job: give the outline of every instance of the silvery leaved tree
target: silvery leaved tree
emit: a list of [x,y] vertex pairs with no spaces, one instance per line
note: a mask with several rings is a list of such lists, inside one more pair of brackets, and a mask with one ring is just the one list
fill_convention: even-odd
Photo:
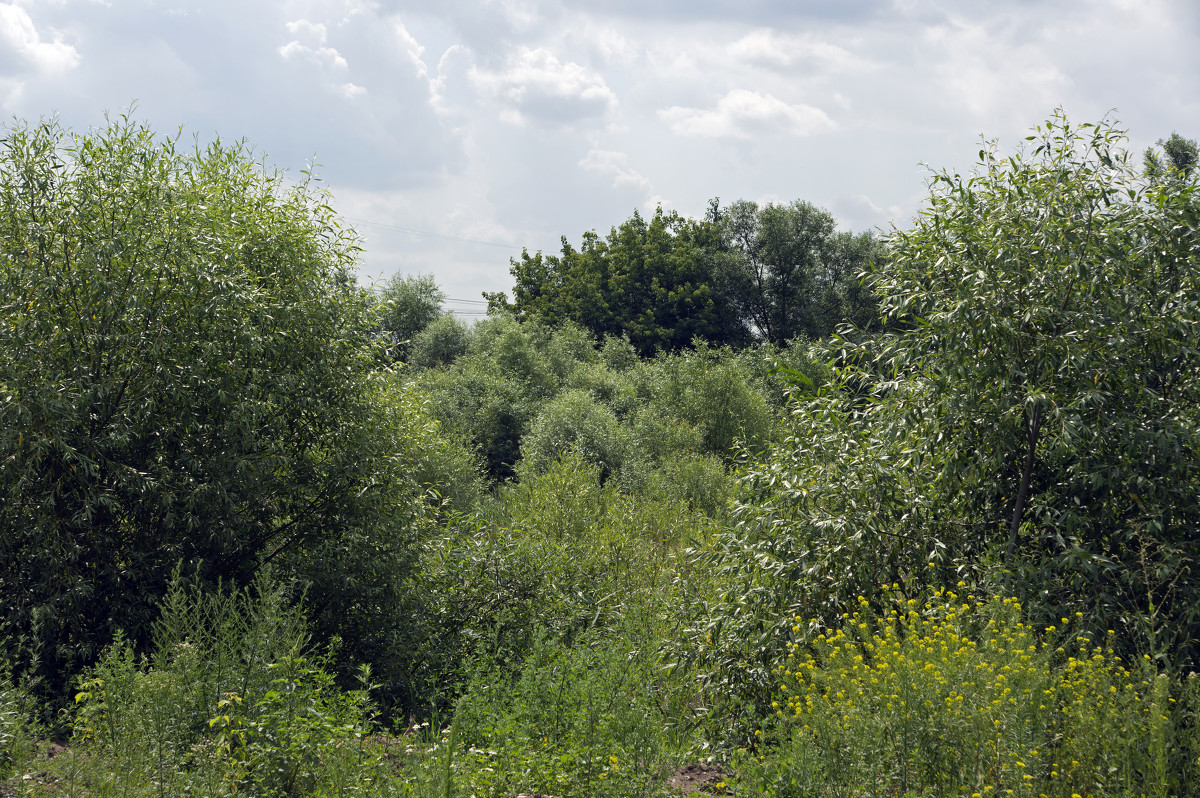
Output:
[[1031,613],[1053,624],[1063,614],[1081,613],[1093,633],[1119,632],[1124,644],[1165,664],[1195,664],[1200,646],[1200,382],[1200,204],[1192,181],[1156,179],[1131,165],[1122,133],[1109,123],[1073,126],[1060,114],[1037,128],[1022,151],[1005,158],[985,146],[974,174],[935,173],[926,205],[909,228],[891,232],[882,266],[868,274],[892,331],[876,336],[853,335],[831,345],[835,378],[820,387],[798,383],[789,438],[746,468],[736,530],[696,555],[723,571],[730,586],[724,600],[696,615],[695,636],[712,642],[686,655],[703,661],[713,689],[762,704],[769,695],[771,672],[790,636],[835,623],[862,596],[882,608],[889,593],[916,596],[963,581],[970,590],[1018,595]]
[[890,236],[890,263],[876,278],[885,311],[911,328],[889,343],[888,363],[899,373],[918,376],[941,439],[925,443],[931,457],[937,448],[936,493],[959,522],[979,523],[979,539],[960,542],[961,557],[984,546],[995,557],[991,579],[1042,606],[1051,618],[1064,608],[1083,612],[1100,628],[1124,627],[1130,639],[1157,655],[1193,660],[1200,630],[1200,575],[1193,574],[1198,547],[1194,530],[1200,518],[1197,402],[1200,398],[1200,266],[1197,262],[1197,197],[1191,182],[1152,180],[1132,165],[1121,131],[1106,123],[1073,127],[1059,114],[1029,136],[1030,151],[1004,158],[985,148],[977,174],[968,179],[942,173],[935,177],[928,206],[911,229]]

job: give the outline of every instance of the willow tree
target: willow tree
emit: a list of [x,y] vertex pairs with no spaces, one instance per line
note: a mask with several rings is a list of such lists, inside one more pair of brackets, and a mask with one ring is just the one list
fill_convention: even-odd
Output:
[[357,248],[320,195],[263,166],[241,145],[186,149],[124,118],[87,133],[71,133],[52,121],[4,129],[0,146],[0,586],[0,640],[9,659],[34,656],[41,673],[61,681],[122,629],[134,640],[145,637],[168,574],[179,563],[202,580],[240,581],[281,555],[351,531],[393,526],[391,500],[403,480],[373,423],[372,373],[377,361],[368,302],[349,274]]
[[729,576],[729,593],[695,632],[725,646],[726,660],[709,663],[711,678],[723,689],[763,697],[795,616],[833,624],[862,597],[883,607],[885,595],[898,590],[915,597],[965,581],[972,591],[1016,594],[1046,624],[1078,611],[1095,634],[1118,631],[1123,645],[1170,663],[1195,666],[1200,649],[1200,423],[1200,202],[1190,182],[1148,178],[1123,149],[1124,134],[1109,123],[1073,126],[1060,114],[1036,129],[1023,150],[1004,157],[989,145],[973,174],[936,173],[924,207],[911,226],[886,237],[887,257],[871,278],[894,332],[833,343],[834,378],[819,388],[799,384],[788,439],[746,470],[738,528],[717,546],[714,566]]

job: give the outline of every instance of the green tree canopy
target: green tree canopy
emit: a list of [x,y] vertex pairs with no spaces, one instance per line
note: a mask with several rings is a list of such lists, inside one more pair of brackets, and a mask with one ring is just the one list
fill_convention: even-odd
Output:
[[68,132],[54,122],[7,127],[0,145],[0,586],[0,634],[9,655],[37,653],[42,674],[63,680],[121,628],[133,639],[144,639],[153,617],[153,602],[177,562],[206,580],[241,580],[277,555],[345,532],[387,529],[404,523],[403,514],[392,517],[391,498],[405,480],[374,434],[373,373],[378,361],[372,306],[348,272],[358,248],[319,194],[266,168],[244,146],[219,143],[189,152],[124,117],[86,135]]
[[743,317],[762,339],[781,345],[801,335],[814,339],[828,337],[841,323],[850,322],[862,328],[877,326],[875,297],[861,283],[860,276],[881,254],[879,243],[870,233],[856,234],[836,231],[832,214],[802,200],[785,205],[770,203],[761,207],[755,202],[740,200],[724,209],[714,208],[712,214],[720,220],[728,249],[737,255],[732,269],[727,270],[729,287]]
[[1144,164],[1147,175],[1153,178],[1172,176],[1178,179],[1187,179],[1191,177],[1200,156],[1200,147],[1194,139],[1186,139],[1177,133],[1173,133],[1167,140],[1160,139],[1157,144],[1161,151],[1149,147],[1144,154]]
[[748,342],[748,332],[722,283],[719,230],[709,221],[691,220],[659,208],[648,221],[637,212],[603,238],[595,232],[585,233],[578,249],[563,238],[560,256],[524,253],[510,267],[515,281],[511,306],[502,293],[488,296],[493,309],[507,309],[521,319],[536,317],[554,325],[570,320],[589,330],[598,340],[606,335],[626,335],[640,354],[649,356],[659,349],[671,351],[687,347],[698,337],[722,345]]
[[381,289],[380,296],[382,307],[380,327],[388,336],[388,341],[398,359],[406,360],[411,350],[414,338],[443,315],[443,307],[446,297],[432,275],[397,274]]

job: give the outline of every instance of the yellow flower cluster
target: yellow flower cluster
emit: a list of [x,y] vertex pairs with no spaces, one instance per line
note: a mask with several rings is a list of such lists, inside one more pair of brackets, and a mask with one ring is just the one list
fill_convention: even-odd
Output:
[[1072,637],[1073,619],[1062,617],[1060,625],[1035,629],[1023,621],[1020,603],[1011,598],[986,602],[944,590],[928,602],[898,599],[885,617],[878,617],[862,598],[857,612],[845,616],[843,626],[806,641],[798,636],[803,620],[797,617],[786,663],[778,669],[779,696],[773,707],[792,735],[814,749],[873,763],[870,778],[906,788],[920,783],[956,794],[1070,795],[1103,780],[1105,786],[1139,769],[1128,762],[1128,746],[1140,745],[1154,721],[1146,680],[1132,675],[1114,652],[1110,639],[1098,644],[1083,635]]

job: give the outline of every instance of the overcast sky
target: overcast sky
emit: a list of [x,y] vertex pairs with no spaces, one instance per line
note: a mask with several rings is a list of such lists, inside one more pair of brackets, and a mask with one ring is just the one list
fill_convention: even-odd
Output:
[[606,232],[638,210],[651,213],[656,205],[699,216],[710,198],[813,202],[832,211],[844,230],[903,227],[923,203],[927,167],[969,171],[984,136],[1011,152],[1031,128],[1061,106],[1075,123],[1112,117],[1129,131],[1136,152],[1174,131],[1200,138],[1200,0],[596,0],[578,3],[534,0],[0,0],[0,103],[5,116],[32,120],[56,112],[68,126],[87,129],[136,102],[137,116],[161,131],[247,140],[274,165],[297,173],[314,157],[339,209],[364,238],[363,279],[430,272],[455,299],[478,299],[481,291],[509,289],[508,259],[521,249],[557,251],[562,234],[577,242],[585,229]]

